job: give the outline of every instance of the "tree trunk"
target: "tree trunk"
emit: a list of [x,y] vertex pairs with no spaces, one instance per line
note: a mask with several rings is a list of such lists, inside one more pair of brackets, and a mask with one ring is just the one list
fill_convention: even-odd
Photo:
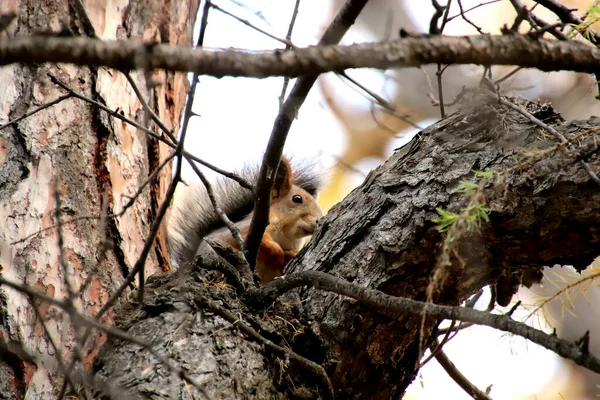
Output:
[[[600,210],[600,191],[580,163],[585,159],[594,171],[600,170],[596,144],[598,131],[581,132],[600,126],[598,118],[567,124],[549,106],[518,100],[530,113],[568,138],[581,134],[574,143],[577,149],[550,151],[559,141],[518,112],[500,103],[496,94],[477,95],[458,112],[424,130],[410,148],[408,155],[398,152],[366,178],[365,182],[329,212],[302,253],[287,267],[286,274],[309,270],[321,271],[392,295],[456,306],[487,284],[495,284],[499,303],[506,304],[520,283],[529,285],[539,279],[542,266],[568,263],[584,269],[600,251],[597,220]],[[200,256],[194,268],[152,279],[144,306],[129,304],[120,311],[119,325],[132,336],[153,343],[156,352],[187,371],[210,398],[327,398],[327,391],[315,368],[302,364],[273,344],[290,349],[322,366],[330,377],[337,398],[399,398],[416,375],[416,365],[435,336],[437,319],[408,316],[400,316],[315,288],[293,290],[262,312],[249,306],[256,293],[251,290],[239,298],[233,288],[214,282],[214,261]],[[199,392],[138,345],[115,338],[97,363],[98,375],[118,389],[139,395],[181,398],[200,398]],[[440,233],[438,208],[461,216],[446,233]],[[467,211],[469,204],[491,209],[490,221],[470,219]],[[465,180],[475,183],[476,190],[467,194],[458,192]],[[475,174],[473,170],[496,172]]]
[[[138,258],[159,204],[171,178],[170,167],[163,169],[123,215],[99,220],[100,214],[117,214],[149,175],[168,155],[168,148],[135,128],[109,116],[105,112],[83,100],[70,97],[0,131],[0,220],[3,224],[0,234],[0,271],[5,279],[26,284],[41,292],[59,299],[67,298],[71,287],[75,306],[84,314],[92,316],[98,312]],[[148,42],[190,44],[198,2],[128,1],[83,1],[83,11],[78,0],[21,0],[0,3],[0,14],[16,13],[17,17],[0,36],[3,41],[13,36],[40,33],[51,35],[67,32],[73,35],[96,36],[107,39],[136,37]],[[0,360],[0,398],[53,398],[58,394],[63,380],[53,360],[56,352],[47,335],[52,336],[66,365],[78,346],[72,326],[45,303],[32,306],[27,296],[4,285],[0,290],[0,338],[11,345]],[[74,91],[145,125],[148,119],[124,74],[113,70],[62,64],[14,65],[0,68],[0,126],[67,93],[50,79],[50,75]],[[177,132],[186,94],[187,82],[185,74],[156,71],[146,78],[142,72],[132,73],[133,79],[163,122]],[[165,234],[161,231],[157,238],[156,251],[152,252],[146,262],[147,275],[168,269]],[[83,364],[88,367],[106,338],[104,334],[95,334],[82,350]],[[60,200],[60,216],[64,224],[61,235],[57,229],[56,197]],[[101,321],[111,325],[113,316],[109,311]],[[75,217],[94,216],[67,224]],[[106,212],[102,207],[103,196],[108,202]],[[62,252],[57,244],[60,235],[63,240]],[[19,348],[34,358],[24,358]],[[65,268],[59,262],[63,256]]]

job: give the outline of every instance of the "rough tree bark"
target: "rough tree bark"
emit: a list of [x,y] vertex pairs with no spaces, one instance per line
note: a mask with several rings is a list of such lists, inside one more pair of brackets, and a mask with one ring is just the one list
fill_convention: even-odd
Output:
[[[424,130],[406,157],[398,153],[369,175],[363,184],[330,211],[303,252],[288,267],[285,273],[310,270],[321,271],[393,295],[425,301],[428,287],[433,283],[432,299],[435,303],[456,305],[487,284],[496,284],[503,303],[519,283],[529,284],[539,278],[540,267],[557,264],[571,264],[584,269],[600,251],[597,216],[600,211],[600,191],[579,163],[584,158],[596,172],[600,167],[597,151],[598,129],[581,135],[574,143],[576,149],[540,153],[555,146],[558,140],[517,112],[501,104],[495,94],[476,95],[458,112]],[[265,310],[252,309],[253,290],[238,298],[234,288],[215,283],[213,274],[202,267],[216,268],[214,259],[198,258],[194,268],[152,278],[144,306],[129,304],[120,311],[119,325],[132,335],[153,343],[156,351],[186,369],[212,398],[327,398],[327,392],[315,368],[298,362],[271,343],[289,348],[322,366],[330,377],[337,398],[399,398],[416,375],[415,366],[435,336],[437,320],[415,316],[399,316],[317,289],[294,289]],[[201,395],[137,345],[116,339],[106,348],[96,366],[99,375],[114,386],[138,395],[183,398]],[[453,232],[456,239],[451,245],[432,220],[439,217],[436,208],[462,213],[473,196],[457,193],[461,180],[482,181],[472,170],[507,171],[482,185],[478,195],[492,211],[489,222],[476,229]],[[569,138],[600,125],[598,118],[566,124],[550,106],[521,101],[522,107]],[[432,277],[443,268],[448,273],[444,280]],[[255,337],[250,328],[272,342]]]
[[[102,215],[102,196],[108,200],[108,214],[119,212],[148,176],[168,155],[167,148],[130,125],[118,122],[103,111],[81,100],[70,97],[0,131],[0,267],[2,276],[15,282],[27,283],[42,293],[59,298],[68,297],[67,281],[59,260],[61,255],[57,244],[55,186],[59,194],[63,222],[75,217]],[[9,41],[15,35],[56,35],[60,32],[109,39],[139,38],[149,42],[189,45],[198,4],[195,0],[182,2],[144,1],[17,0],[0,2],[0,14],[14,12],[17,16],[10,26],[0,34],[0,40]],[[107,219],[104,225],[97,219],[84,219],[63,226],[63,253],[75,304],[85,315],[95,315],[137,259],[171,176],[169,166],[139,195],[131,208],[121,216]],[[3,342],[13,345],[0,359],[0,398],[55,398],[62,382],[58,366],[51,361],[55,351],[49,341],[45,326],[55,340],[67,363],[72,357],[76,342],[68,323],[55,315],[46,303],[38,304],[45,328],[25,295],[3,286],[0,290],[0,336]],[[49,74],[61,81],[71,89],[143,124],[147,121],[139,101],[122,73],[102,68],[55,64],[20,65],[14,64],[0,69],[0,126],[67,93],[52,82]],[[146,78],[142,72],[131,73],[133,78],[163,122],[177,132],[188,84],[185,74],[157,71]],[[168,267],[165,233],[158,234],[156,250],[147,258],[146,267],[149,274]],[[83,350],[84,364],[89,367],[106,336],[94,335]],[[34,359],[24,360],[18,350],[22,346]],[[113,316],[109,311],[102,320],[110,325]],[[110,249],[102,245],[107,242],[113,244]]]

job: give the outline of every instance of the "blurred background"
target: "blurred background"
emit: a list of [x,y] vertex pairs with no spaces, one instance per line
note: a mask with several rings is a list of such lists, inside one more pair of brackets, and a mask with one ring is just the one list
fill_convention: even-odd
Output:
[[[329,185],[319,199],[326,210],[364,180],[367,173],[388,158],[396,148],[407,142],[417,132],[440,118],[437,66],[383,71],[351,70],[346,73],[354,82],[333,73],[322,75],[309,95],[292,127],[284,152],[296,159],[308,159],[329,172]],[[531,343],[482,327],[472,327],[461,332],[443,348],[463,374],[481,389],[491,387],[490,396],[495,399],[600,399],[600,376],[590,373]],[[248,163],[259,163],[278,111],[284,79],[213,78],[202,76],[194,100],[194,111],[199,115],[192,119],[185,148],[199,157],[224,169],[235,170]],[[297,0],[221,0],[212,2],[239,19],[214,8],[210,10],[205,48],[237,48],[258,51],[286,47],[282,43],[252,28],[249,24],[282,39],[286,37]],[[511,67],[492,67],[492,80],[499,80],[502,91],[551,104],[568,121],[600,114],[597,85],[593,76],[568,72],[547,73]],[[591,330],[590,351],[600,355],[600,341],[594,333],[600,332],[600,319],[598,282],[590,279],[585,291],[577,287],[559,296],[528,319],[529,323],[550,333],[554,327],[561,337],[574,340]],[[379,41],[397,38],[401,28],[412,33],[427,33],[434,9],[430,1],[371,0],[354,26],[344,38],[342,44]],[[461,17],[458,2],[452,2],[444,35],[476,35],[479,30],[496,35],[504,25],[512,26],[516,13],[509,0],[485,1],[462,0],[462,8],[472,25]],[[301,0],[290,40],[297,46],[308,46],[316,43],[343,3],[339,0]],[[406,399],[470,399],[446,374],[434,359],[427,363],[409,389]],[[525,304],[512,316],[524,319],[544,300],[581,278],[570,266],[548,269],[543,286],[522,290],[517,297]],[[442,76],[444,104],[452,103],[463,87],[477,87],[483,73],[483,67],[468,65],[446,67]],[[588,18],[592,24],[598,1],[571,1],[561,3],[578,10],[579,17],[592,10]],[[532,11],[551,25],[558,19],[538,5]],[[187,165],[183,174],[188,183],[198,180]],[[489,299],[487,291],[477,304],[477,308],[484,309]],[[520,31],[527,32],[531,26],[524,21]],[[598,273],[600,265],[595,265],[589,274]],[[445,106],[447,115],[455,109],[451,106]],[[535,3],[522,1],[530,10]],[[287,92],[294,85],[291,79]]]

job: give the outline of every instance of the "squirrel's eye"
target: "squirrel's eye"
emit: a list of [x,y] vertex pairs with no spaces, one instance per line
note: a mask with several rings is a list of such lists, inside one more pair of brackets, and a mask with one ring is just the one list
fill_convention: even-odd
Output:
[[294,195],[292,198],[292,201],[299,204],[302,204],[303,202],[302,196],[298,195]]

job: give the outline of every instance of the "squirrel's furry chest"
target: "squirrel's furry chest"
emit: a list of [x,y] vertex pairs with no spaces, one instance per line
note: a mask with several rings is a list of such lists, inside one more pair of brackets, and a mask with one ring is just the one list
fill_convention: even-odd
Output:
[[[277,230],[277,226],[269,226],[266,230],[260,245],[256,262],[256,271],[261,279],[261,284],[263,285],[271,281],[282,274],[285,267],[290,260],[296,255],[302,244],[302,240],[289,240],[285,234]],[[224,227],[216,230],[205,236],[221,243],[229,245],[238,250],[240,249],[238,244],[228,228]],[[251,219],[250,215],[248,217],[236,223],[244,240],[246,239]],[[207,251],[207,246],[205,242],[199,248],[199,252]],[[282,237],[284,238],[283,243],[277,241]]]

